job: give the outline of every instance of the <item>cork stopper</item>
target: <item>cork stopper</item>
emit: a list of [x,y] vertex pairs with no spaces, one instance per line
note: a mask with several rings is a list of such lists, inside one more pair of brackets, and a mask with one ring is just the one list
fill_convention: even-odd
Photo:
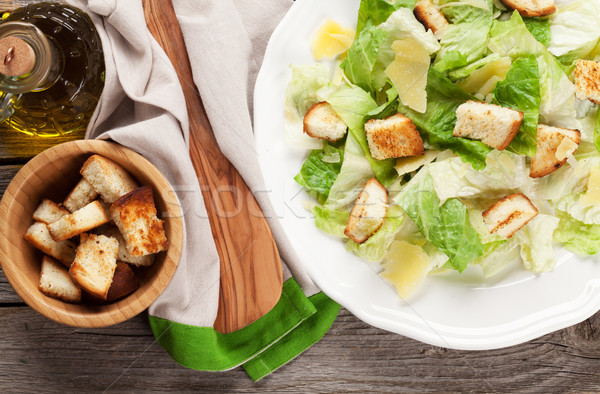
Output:
[[34,66],[36,58],[33,49],[23,40],[17,37],[11,36],[0,39],[0,73],[9,76],[23,76],[30,72]]

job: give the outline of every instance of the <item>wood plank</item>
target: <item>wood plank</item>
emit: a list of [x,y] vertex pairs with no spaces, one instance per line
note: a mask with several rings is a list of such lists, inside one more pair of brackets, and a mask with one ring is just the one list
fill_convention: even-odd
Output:
[[[2,272],[0,267],[0,305],[5,304],[22,303],[22,301],[9,285],[7,280]],[[22,166],[14,165],[7,165],[5,166],[0,166],[0,199],[2,196],[6,188],[12,179]]]
[[0,386],[5,389],[16,388],[28,392],[66,388],[70,391],[110,390],[117,391],[147,390],[188,392],[202,390],[253,391],[258,389],[266,391],[292,390],[306,392],[374,391],[381,392],[417,390],[498,392],[515,391],[555,392],[570,391],[600,391],[600,330],[600,314],[589,321],[524,345],[494,351],[474,352],[447,350],[426,345],[407,338],[370,327],[343,309],[331,330],[323,340],[273,375],[254,385],[241,368],[221,373],[198,372],[178,366],[154,340],[144,315],[110,328],[100,329],[78,329],[62,326],[46,319],[26,307],[0,308],[0,325],[4,328],[0,345],[0,367],[4,372],[0,377]]

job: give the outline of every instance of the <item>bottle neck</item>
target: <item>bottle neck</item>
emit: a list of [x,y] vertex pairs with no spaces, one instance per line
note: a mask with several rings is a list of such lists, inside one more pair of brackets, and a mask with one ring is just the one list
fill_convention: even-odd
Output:
[[[30,23],[20,22],[4,22],[0,24],[0,40],[7,37],[15,37],[24,41],[32,50],[34,58],[34,64],[30,71],[22,75],[11,76],[0,73],[0,91],[13,94],[19,94],[34,91],[41,91],[46,89],[53,85],[55,81],[59,78],[62,71],[63,60],[56,49],[55,46],[37,27]],[[0,53],[0,62],[13,61],[10,49],[5,53]]]

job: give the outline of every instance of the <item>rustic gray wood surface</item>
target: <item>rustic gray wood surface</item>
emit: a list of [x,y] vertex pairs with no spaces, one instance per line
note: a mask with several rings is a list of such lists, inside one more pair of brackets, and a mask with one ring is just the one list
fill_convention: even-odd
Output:
[[[518,346],[492,351],[471,352],[448,350],[423,344],[405,337],[370,327],[343,309],[331,329],[320,342],[272,375],[254,384],[241,368],[221,373],[209,373],[190,370],[177,365],[154,340],[145,314],[113,327],[97,329],[81,329],[66,327],[43,317],[22,303],[0,272],[0,391],[15,392],[160,391],[190,392],[195,391],[296,391],[315,392],[368,391],[385,392],[390,391],[563,392],[600,391],[600,313],[579,324]],[[34,139],[0,128],[0,196],[21,165],[35,154],[61,139]],[[7,10],[31,0],[0,0],[0,10]]]

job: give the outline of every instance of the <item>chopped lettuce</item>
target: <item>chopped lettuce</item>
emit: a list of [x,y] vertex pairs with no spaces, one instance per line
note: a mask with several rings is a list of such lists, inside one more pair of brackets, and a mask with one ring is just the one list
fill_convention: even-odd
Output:
[[586,224],[600,224],[600,205],[595,204],[591,205],[583,204],[580,200],[582,194],[578,193],[571,193],[558,200],[555,205],[558,210],[566,212],[573,217],[573,218]]
[[489,278],[499,273],[516,261],[521,259],[520,250],[520,246],[514,237],[498,247],[490,253],[476,262],[482,269],[485,278]]
[[442,74],[434,69],[429,69],[427,90],[428,98],[428,103],[426,112],[422,114],[400,105],[398,111],[409,117],[420,130],[424,139],[434,149],[449,149],[459,155],[463,161],[470,163],[478,170],[485,168],[485,158],[492,149],[479,141],[453,137],[453,132],[456,121],[456,109],[463,103],[469,100],[476,100],[474,97],[465,92],[454,84]]
[[493,103],[523,112],[524,118],[519,131],[509,146],[510,150],[518,154],[532,157],[535,155],[537,143],[537,130],[540,102],[540,89],[538,65],[536,58],[533,56],[524,58],[520,58],[515,61],[503,81],[497,83],[495,88],[492,93],[493,97]]
[[524,22],[527,28],[534,37],[539,42],[546,47],[548,47],[551,40],[550,19],[534,18],[523,18]]
[[485,18],[486,19],[492,19],[493,5],[493,0],[442,0],[442,11],[447,19],[453,24],[459,24]]
[[448,265],[460,272],[464,271],[469,263],[482,255],[486,249],[475,229],[471,225],[466,207],[457,199],[450,199],[440,205],[440,200],[436,194],[431,176],[425,171],[420,171],[406,186],[404,190],[398,195],[396,201],[404,210],[409,217],[414,221],[425,238],[449,257]]
[[[373,25],[378,25],[386,21],[389,17],[398,7],[385,0],[361,0],[358,13],[357,26],[357,31],[356,29],[357,37],[370,20]],[[414,7],[414,1],[412,1],[412,7]]]
[[322,147],[322,142],[303,133],[303,119],[305,114],[311,106],[320,101],[317,95],[317,91],[329,84],[330,72],[330,68],[322,64],[315,64],[311,65],[292,65],[292,78],[287,87],[284,110],[284,138],[287,145],[291,147],[297,147],[307,149],[318,149]]
[[371,157],[366,136],[364,130],[365,117],[372,111],[378,108],[377,104],[371,96],[367,92],[360,88],[355,86],[347,86],[341,88],[330,96],[327,101],[330,103],[336,112],[348,127],[350,132],[362,148],[364,155],[371,165],[379,181],[385,186],[389,185],[393,179],[398,176],[394,168],[395,160],[391,159],[385,160],[377,160]]
[[517,242],[520,246],[520,252],[524,267],[528,270],[538,273],[551,271],[554,267],[556,261],[553,248],[553,235],[559,224],[559,219],[551,215],[539,214],[524,227],[517,232],[514,236]]
[[340,172],[342,165],[341,161],[336,162],[326,161],[323,159],[334,154],[338,155],[343,161],[343,150],[337,148],[325,142],[322,150],[312,150],[308,157],[304,163],[299,173],[294,179],[302,186],[322,204],[326,201],[331,188]]
[[566,213],[558,211],[558,215],[560,222],[558,227],[554,234],[555,241],[560,242],[569,250],[580,255],[592,255],[597,254],[600,250],[600,225],[591,224],[586,224],[577,220]]
[[349,216],[349,211],[345,210],[331,210],[317,205],[313,207],[312,212],[315,219],[315,226],[322,231],[331,235],[342,238],[346,237],[344,233]]
[[373,26],[369,20],[349,49],[345,61],[340,65],[349,81],[367,91],[372,91],[372,77],[373,69],[382,45],[388,33]]
[[392,205],[388,209],[386,216],[382,225],[378,231],[362,244],[359,244],[349,239],[346,244],[346,250],[350,251],[359,257],[370,262],[380,262],[384,257],[390,245],[393,241],[398,230],[402,222],[403,215],[400,209],[396,206]]
[[600,0],[579,0],[563,7],[559,7],[556,13],[552,15],[550,27],[551,31],[551,39],[548,48],[551,53],[558,57],[562,57],[564,61],[569,63],[578,58],[585,58],[589,56],[600,40]]

